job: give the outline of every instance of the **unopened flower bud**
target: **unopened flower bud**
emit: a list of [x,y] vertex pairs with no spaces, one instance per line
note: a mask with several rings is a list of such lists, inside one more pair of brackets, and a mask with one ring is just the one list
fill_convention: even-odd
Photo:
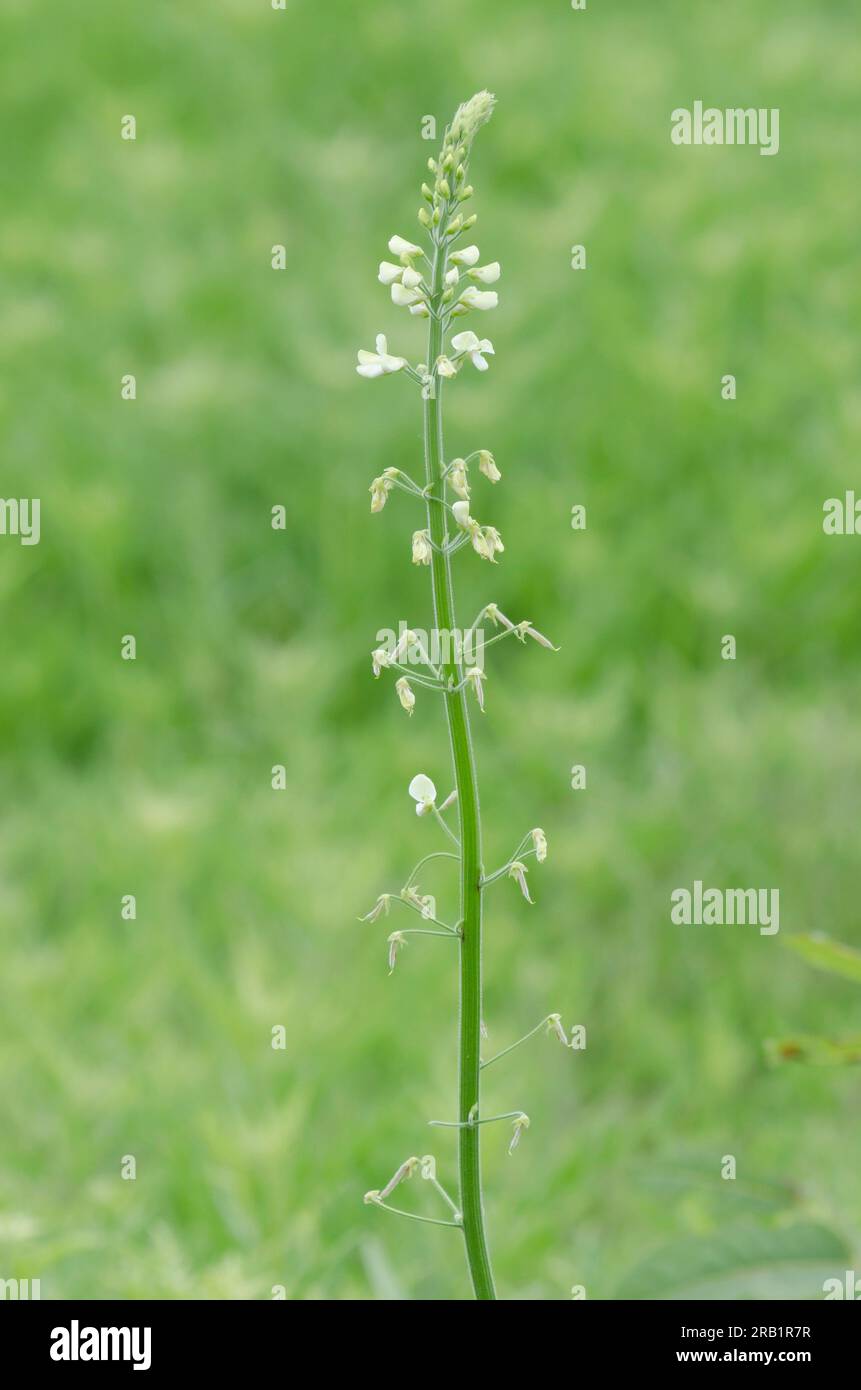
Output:
[[440,194],[443,198],[448,199],[450,198],[451,194],[450,186],[447,180],[444,178],[439,181],[438,188]]
[[469,506],[468,501],[462,500],[452,505],[452,513],[457,524],[463,529],[468,529],[470,524]]
[[458,214],[449,224],[446,234],[451,237],[456,235],[462,230],[463,224],[463,218]]
[[432,216],[424,206],[419,208],[417,216],[420,224],[426,228],[430,228],[433,224],[433,220]]
[[449,808],[453,804],[458,800],[458,793],[456,789],[451,792],[438,809],[442,812]]
[[469,230],[475,225],[478,219],[477,214],[473,214],[464,221],[463,230]]

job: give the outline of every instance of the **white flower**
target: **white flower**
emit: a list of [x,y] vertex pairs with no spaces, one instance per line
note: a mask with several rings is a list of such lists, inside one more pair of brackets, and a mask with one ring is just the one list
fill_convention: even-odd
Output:
[[399,236],[395,235],[388,241],[388,248],[391,253],[406,262],[411,257],[417,256],[422,254],[422,249],[421,247],[409,242]]
[[484,701],[483,680],[486,678],[484,672],[478,667],[474,667],[467,671],[465,679],[471,685],[481,711],[484,712],[485,706]]
[[495,283],[499,280],[501,273],[501,267],[499,262],[494,262],[487,265],[473,268],[469,272],[470,277],[479,281],[485,284],[491,284]]
[[395,687],[400,702],[405,711],[411,716],[415,706],[415,695],[406,677],[401,677],[396,683]]
[[448,476],[448,480],[452,488],[461,499],[468,500],[470,495],[466,465],[463,459],[458,458],[452,462]]
[[453,263],[457,265],[469,267],[475,266],[480,258],[480,251],[477,246],[471,245],[453,253],[450,258]]
[[479,339],[473,331],[466,331],[455,335],[452,339],[452,347],[457,352],[467,355],[478,370],[483,371],[488,370],[488,365],[483,354],[495,355],[493,346],[491,341],[487,339]]
[[437,793],[435,786],[431,779],[424,774],[417,774],[412,780],[409,786],[409,794],[416,802],[416,814],[421,817],[433,811]]
[[432,552],[429,531],[425,529],[417,531],[412,536],[412,562],[417,565],[427,565],[431,563]]
[[419,292],[414,289],[409,289],[399,282],[396,282],[391,285],[391,297],[394,304],[399,307],[409,307],[420,302],[422,298]]
[[379,648],[374,650],[371,655],[373,674],[375,678],[378,678],[382,669],[387,668],[392,664],[393,657],[383,648]]
[[411,266],[404,269],[401,278],[401,283],[408,289],[417,289],[422,283],[422,274]]
[[436,370],[439,376],[448,379],[456,377],[457,373],[457,367],[450,359],[443,355],[438,358],[436,364]]
[[374,378],[402,370],[407,364],[406,358],[388,355],[387,340],[385,335],[381,334],[376,337],[376,353],[371,353],[364,350],[359,350],[357,372],[365,378]]
[[510,866],[508,872],[508,876],[517,882],[525,899],[532,904],[533,901],[529,894],[528,886],[526,881],[527,867],[520,861],[514,861]]
[[457,284],[460,277],[458,269],[455,267],[447,271],[445,278],[445,284],[447,287],[451,287]]
[[462,500],[452,505],[452,513],[457,524],[463,529],[469,529],[472,519],[469,514],[469,506],[468,501]]
[[400,932],[394,932],[388,938],[388,961],[390,974],[394,971],[397,960],[397,954],[399,949],[407,944],[406,937]]
[[513,1135],[508,1150],[509,1154],[513,1153],[520,1141],[522,1131],[530,1127],[530,1122],[529,1117],[525,1114],[521,1113],[514,1121],[513,1126]]
[[479,450],[479,469],[493,484],[501,480],[501,473],[497,467],[492,453],[486,450]]
[[547,842],[545,834],[541,828],[534,828],[531,832],[532,841],[538,863],[542,863],[546,860],[547,854]]
[[380,262],[378,278],[380,282],[385,285],[390,285],[396,280],[400,279],[404,272],[404,267],[386,261]]
[[426,318],[430,316],[427,304],[422,300],[410,306],[409,311],[411,315]]
[[469,308],[485,311],[496,308],[498,304],[498,293],[494,291],[482,291],[473,286],[469,286],[460,297],[459,304]]

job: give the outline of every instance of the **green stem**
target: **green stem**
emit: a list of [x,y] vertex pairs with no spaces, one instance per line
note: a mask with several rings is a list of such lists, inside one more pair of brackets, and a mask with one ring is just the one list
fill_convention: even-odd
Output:
[[[451,689],[444,696],[459,808],[461,855],[461,916],[459,1058],[459,1116],[463,1127],[458,1131],[460,1200],[467,1260],[476,1299],[493,1301],[496,1297],[486,1238],[481,1185],[479,1127],[466,1124],[479,1100],[480,1075],[482,886],[481,835],[477,781],[465,689]],[[456,626],[450,559],[442,550],[447,538],[445,482],[443,476],[442,380],[435,376],[435,386],[424,403],[424,435],[428,526],[434,546],[431,565],[435,625],[438,631],[453,633]],[[431,292],[434,314],[429,321],[427,365],[431,374],[443,347],[441,312],[447,256],[444,234],[440,234],[434,256]],[[448,643],[452,656],[442,670],[456,687],[464,676],[454,654],[454,643]]]

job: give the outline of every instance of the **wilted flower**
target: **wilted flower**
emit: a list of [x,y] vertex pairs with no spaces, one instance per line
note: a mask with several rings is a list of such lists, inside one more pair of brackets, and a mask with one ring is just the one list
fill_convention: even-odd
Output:
[[489,365],[485,359],[484,354],[494,355],[494,349],[491,341],[487,339],[480,339],[472,330],[456,334],[452,339],[452,346],[456,352],[461,353],[469,357],[473,365],[480,371],[486,371]]
[[392,356],[388,352],[386,335],[381,334],[376,337],[376,354],[363,350],[359,350],[357,372],[365,378],[374,378],[400,371],[407,366],[407,360],[402,357]]
[[487,526],[483,528],[483,538],[488,557],[492,563],[495,563],[494,554],[504,552],[504,546],[499,532],[493,526]]
[[419,1165],[419,1159],[414,1156],[409,1158],[398,1168],[384,1188],[377,1194],[380,1200],[386,1199],[402,1181],[411,1178]]
[[483,681],[486,677],[480,667],[472,667],[466,673],[465,679],[471,686],[477,700],[480,710],[484,713],[485,706],[484,702]]
[[372,513],[380,512],[385,506],[388,496],[394,485],[398,470],[390,467],[379,477],[375,478],[369,488],[371,495],[371,509]]
[[383,648],[378,648],[371,653],[373,676],[378,679],[382,669],[389,667],[392,663],[393,659],[392,655]]
[[456,789],[454,789],[445,800],[438,809],[442,812],[449,808],[458,798],[458,793]]
[[514,861],[509,867],[508,872],[508,876],[517,882],[524,897],[530,903],[534,902],[530,896],[526,878],[528,871],[525,865],[520,861]]
[[431,564],[432,550],[429,531],[425,529],[417,531],[412,536],[412,563],[420,565],[427,565]]
[[446,379],[450,379],[456,377],[458,368],[450,359],[443,355],[437,359],[436,366],[436,370],[438,375]]
[[530,1122],[529,1118],[526,1114],[522,1113],[514,1120],[513,1127],[513,1135],[508,1150],[509,1154],[513,1153],[519,1144],[522,1132],[530,1127]]
[[415,695],[406,677],[401,677],[396,683],[395,688],[402,706],[411,717],[415,706]]
[[382,915],[388,915],[390,907],[391,898],[391,894],[382,894],[369,912],[358,920],[365,922],[375,922]]
[[564,1047],[568,1047],[568,1039],[561,1021],[561,1016],[557,1012],[549,1016],[547,1020],[547,1030],[549,1035],[552,1031]]
[[479,450],[479,470],[488,478],[491,483],[496,483],[501,480],[501,473],[497,467],[495,461],[493,454],[486,450]]
[[416,802],[416,814],[421,817],[433,811],[437,793],[435,786],[431,779],[424,774],[417,774],[412,780],[409,786],[409,794]]
[[524,642],[527,635],[544,647],[554,651],[560,650],[554,646],[552,642],[534,628],[527,619],[517,625],[517,634],[520,640]]
[[544,833],[541,828],[534,828],[531,832],[530,831],[536,856],[537,862],[542,863],[546,860],[547,854],[547,841]]
[[453,461],[449,469],[448,480],[452,488],[460,498],[468,501],[470,494],[466,465],[464,459],[458,458]]
[[393,972],[396,965],[398,950],[407,944],[406,937],[400,932],[394,932],[388,938],[388,956],[389,974]]

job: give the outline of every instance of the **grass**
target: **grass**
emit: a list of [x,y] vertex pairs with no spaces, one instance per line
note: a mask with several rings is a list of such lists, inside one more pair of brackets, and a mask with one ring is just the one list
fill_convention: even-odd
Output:
[[[424,852],[434,829],[413,815],[406,784],[419,769],[443,782],[441,711],[426,698],[409,722],[367,661],[379,627],[426,624],[426,577],[409,566],[407,499],[371,517],[366,486],[387,465],[416,466],[421,446],[411,391],[355,377],[354,351],[388,330],[394,352],[420,349],[373,276],[391,232],[410,236],[426,147],[418,123],[486,84],[500,100],[477,157],[479,244],[504,264],[489,380],[452,395],[447,430],[458,451],[492,447],[505,477],[487,515],[508,545],[497,573],[464,556],[457,583],[464,614],[492,599],[561,642],[561,655],[495,648],[477,748],[489,865],[533,823],[551,840],[532,910],[509,883],[491,890],[487,931],[487,1018],[493,1046],[504,1046],[552,1009],[589,1030],[584,1056],[538,1039],[487,1074],[487,1104],[527,1109],[533,1126],[511,1159],[491,1134],[484,1145],[490,1242],[502,1297],[560,1299],[575,1282],[606,1298],[654,1247],[743,1219],[821,1218],[860,1245],[858,1074],[767,1067],[762,1040],[787,1032],[857,1033],[858,994],[750,931],[670,926],[669,891],[692,880],[780,887],[782,934],[823,929],[857,948],[858,618],[855,541],[822,536],[821,503],[853,485],[861,424],[856,251],[860,191],[850,155],[860,44],[850,3],[598,6],[441,0],[431,9],[295,0],[286,14],[238,2],[122,7],[88,0],[42,20],[11,3],[0,22],[0,89],[10,144],[0,254],[6,291],[0,384],[4,495],[42,497],[42,544],[0,543],[3,610],[0,1051],[0,1277],[41,1277],[44,1297],[265,1297],[280,1283],[292,1299],[465,1298],[459,1239],[361,1206],[403,1157],[432,1147],[426,1119],[451,1112],[456,972],[438,942],[413,943],[388,979],[383,932],[354,920]],[[671,147],[669,112],[695,100],[781,107],[781,154]],[[443,1182],[454,1174],[454,1140],[433,1136]],[[568,789],[571,763],[588,765],[588,790]],[[738,1183],[718,1180],[723,1154],[738,1156]],[[717,659],[724,632],[739,639],[735,664]],[[570,532],[570,506],[587,504],[587,532]],[[763,1202],[758,1181],[785,1184],[782,1203]],[[138,401],[120,401],[119,378],[137,374]],[[121,636],[137,635],[137,663],[119,661]],[[589,269],[571,272],[569,246],[583,241]],[[720,401],[719,379],[737,374],[738,401]],[[135,144],[118,139],[127,111],[139,119]],[[287,533],[268,526],[274,504],[288,506]],[[119,1180],[121,1157],[137,1156],[137,1182]],[[269,789],[274,763],[287,766],[287,792]],[[124,893],[137,894],[137,921],[120,920]],[[276,242],[289,249],[285,273],[268,266]],[[284,1053],[268,1046],[275,1023],[288,1028]]]

